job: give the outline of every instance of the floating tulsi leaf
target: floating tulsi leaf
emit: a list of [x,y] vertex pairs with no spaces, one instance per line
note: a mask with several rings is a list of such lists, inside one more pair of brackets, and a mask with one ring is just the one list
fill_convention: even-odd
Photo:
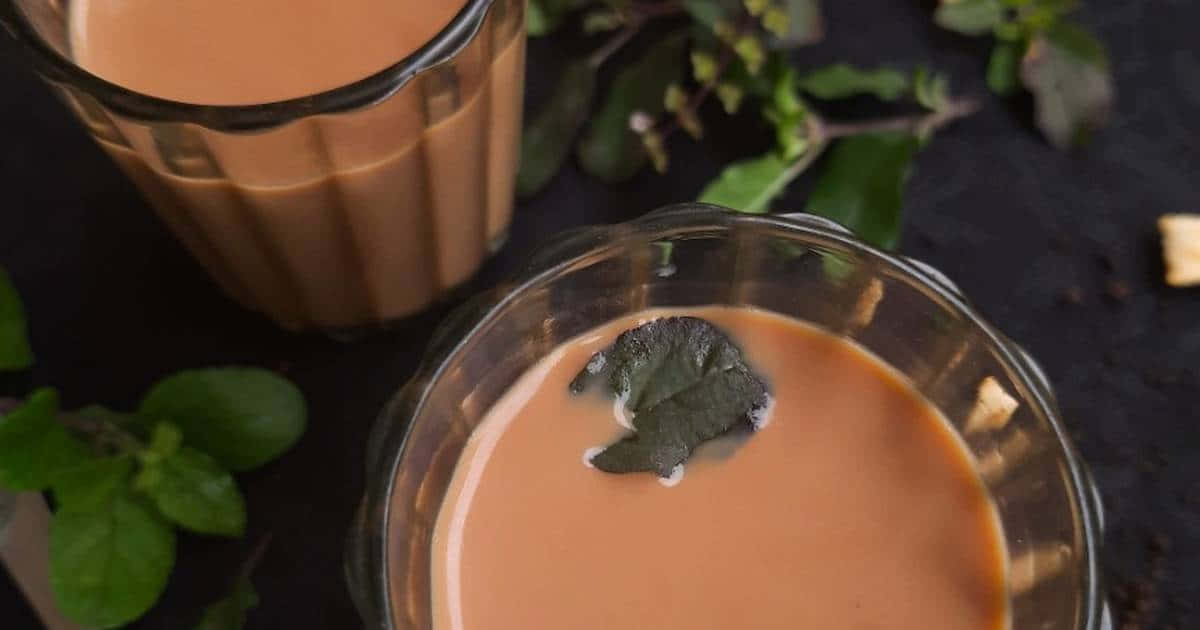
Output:
[[592,457],[591,463],[600,470],[613,473],[652,472],[667,478],[689,458],[695,448],[738,427],[755,428],[758,417],[770,402],[767,383],[751,369],[732,340],[713,324],[693,316],[657,319],[621,334],[612,346],[596,355],[571,383],[572,392],[581,392],[596,380],[605,383],[610,393],[624,400],[627,410],[634,414],[634,432]]

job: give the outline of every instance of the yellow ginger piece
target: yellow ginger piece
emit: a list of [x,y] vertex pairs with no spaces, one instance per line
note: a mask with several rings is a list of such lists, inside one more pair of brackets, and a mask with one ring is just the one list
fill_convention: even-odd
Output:
[[1200,285],[1200,215],[1192,214],[1170,214],[1159,217],[1158,226],[1161,234],[1166,273],[1166,282],[1172,286],[1183,287]]

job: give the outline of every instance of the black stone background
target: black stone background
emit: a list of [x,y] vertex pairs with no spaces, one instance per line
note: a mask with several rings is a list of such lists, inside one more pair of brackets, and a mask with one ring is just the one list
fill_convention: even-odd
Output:
[[[1088,150],[1071,156],[1054,151],[1032,129],[1029,101],[988,98],[986,110],[944,133],[922,154],[906,197],[908,220],[901,250],[936,265],[963,287],[983,314],[1041,359],[1056,385],[1067,423],[1102,487],[1110,514],[1105,561],[1113,593],[1129,628],[1200,628],[1200,403],[1200,291],[1164,287],[1154,219],[1163,212],[1200,212],[1200,3],[1184,0],[1093,1],[1080,15],[1109,44],[1120,93],[1114,123]],[[214,364],[255,364],[282,370],[301,385],[311,404],[311,429],[297,448],[279,462],[240,479],[250,505],[250,534],[243,544],[182,535],[176,569],[162,602],[134,627],[172,630],[191,626],[263,533],[275,538],[256,577],[263,605],[250,616],[252,628],[350,628],[357,624],[340,572],[343,537],[364,485],[362,459],[368,427],[384,401],[411,374],[433,327],[448,307],[436,308],[399,329],[352,343],[282,332],[223,297],[158,222],[134,190],[0,36],[0,264],[9,269],[28,303],[38,364],[30,374],[0,377],[0,395],[20,395],[35,385],[57,385],[69,406],[97,402],[128,408],[154,379],[177,369]],[[663,178],[646,172],[627,184],[608,188],[569,167],[544,194],[519,206],[510,244],[484,271],[477,286],[491,284],[552,233],[577,224],[625,220],[663,204],[692,198],[721,163],[764,150],[770,139],[753,117],[729,121],[710,115],[710,140],[698,145],[681,138],[673,142],[673,170]],[[826,44],[796,54],[804,65],[844,60],[865,64],[930,65],[953,73],[958,90],[984,94],[985,47],[932,26],[929,4],[912,0],[826,1],[829,30]],[[569,50],[588,45],[565,37],[532,46],[529,99],[537,105]],[[10,580],[0,577],[0,628],[36,627]],[[776,205],[780,208],[802,208],[805,186],[801,183]]]

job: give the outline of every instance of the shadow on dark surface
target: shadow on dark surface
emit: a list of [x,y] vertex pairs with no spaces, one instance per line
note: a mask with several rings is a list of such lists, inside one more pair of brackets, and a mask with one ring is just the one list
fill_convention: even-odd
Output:
[[[906,197],[907,226],[902,251],[938,266],[965,289],[986,316],[1040,359],[1055,382],[1064,414],[1103,491],[1109,510],[1109,579],[1126,612],[1142,606],[1141,628],[1195,627],[1198,618],[1187,603],[1200,601],[1200,435],[1200,292],[1164,288],[1153,220],[1163,212],[1196,212],[1200,205],[1199,64],[1194,42],[1200,4],[1146,1],[1090,5],[1081,18],[1097,28],[1110,47],[1120,92],[1115,124],[1082,153],[1060,155],[1037,136],[1021,104],[989,97],[984,111],[943,133],[921,154]],[[46,89],[14,59],[8,39],[0,36],[0,115],[6,140],[0,148],[0,263],[10,270],[28,305],[39,362],[31,374],[0,378],[0,394],[23,394],[31,385],[54,384],[72,407],[94,401],[128,409],[156,378],[180,368],[241,363],[281,370],[301,385],[311,403],[311,430],[292,453],[265,469],[241,478],[250,510],[250,532],[240,544],[183,535],[177,566],[165,598],[136,628],[188,628],[224,585],[264,532],[275,539],[256,577],[263,604],[251,615],[251,628],[346,628],[357,623],[341,577],[342,541],[363,487],[365,439],[376,413],[417,364],[433,327],[451,306],[441,305],[393,330],[344,344],[316,334],[289,334],[226,300],[168,235],[128,184]],[[487,265],[474,286],[493,284],[554,233],[573,226],[629,219],[664,204],[692,199],[724,162],[764,151],[763,138],[712,118],[712,139],[700,144],[679,137],[672,146],[673,169],[662,178],[646,171],[624,185],[607,187],[568,167],[541,195],[520,205],[508,248]],[[829,1],[827,43],[797,55],[805,64],[844,60],[865,64],[928,65],[950,73],[958,90],[982,94],[986,51],[934,28],[920,2],[873,3]],[[33,628],[34,621],[8,580],[0,580],[0,616],[6,628]],[[558,61],[547,43],[534,44],[530,66],[531,104],[549,87],[548,68]],[[803,185],[777,202],[779,208],[803,207]]]

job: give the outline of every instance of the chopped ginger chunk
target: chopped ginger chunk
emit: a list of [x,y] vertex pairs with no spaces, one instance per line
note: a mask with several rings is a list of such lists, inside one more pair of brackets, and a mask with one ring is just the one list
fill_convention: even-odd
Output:
[[995,430],[1005,427],[1019,406],[1019,402],[1008,393],[993,376],[988,376],[979,385],[976,402],[968,417],[965,430],[969,434],[987,430]]
[[1163,249],[1166,272],[1166,281],[1169,285],[1180,287],[1200,285],[1200,215],[1190,214],[1171,214],[1161,216],[1158,221],[1158,226],[1162,236]]

